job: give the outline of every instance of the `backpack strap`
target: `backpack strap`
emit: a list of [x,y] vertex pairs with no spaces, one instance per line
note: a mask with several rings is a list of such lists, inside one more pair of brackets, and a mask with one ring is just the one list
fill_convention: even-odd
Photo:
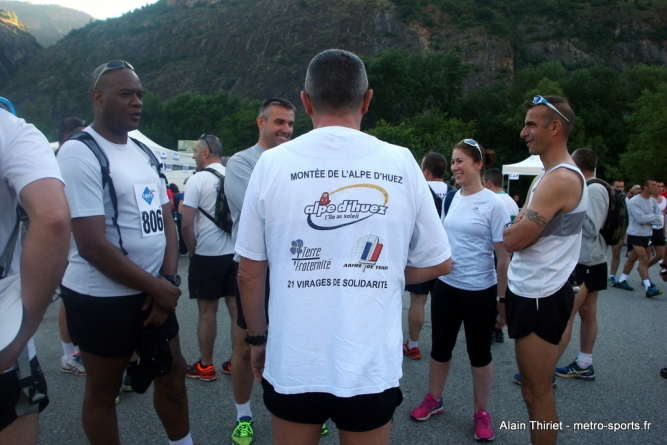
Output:
[[110,199],[112,204],[114,214],[112,217],[112,224],[116,227],[119,239],[119,245],[121,250],[124,255],[129,254],[123,247],[120,229],[118,222],[118,206],[117,197],[112,179],[110,175],[110,171],[108,158],[93,137],[88,132],[82,132],[69,138],[85,144],[92,152],[100,164],[102,176],[102,188],[108,185]]
[[19,386],[21,390],[19,398],[15,406],[15,413],[19,417],[39,412],[40,401],[47,396],[34,388],[32,372],[28,351],[28,346],[26,345],[19,356],[17,361],[18,365],[17,374]]
[[[219,172],[214,169],[210,168],[205,168],[201,171],[206,171],[212,173],[223,183],[221,186],[224,186],[224,176]],[[217,226],[217,224],[214,217],[212,216],[208,213],[200,206],[198,206],[198,210],[207,218]]]
[[453,189],[448,192],[445,198],[444,203],[444,212],[445,216],[447,215],[455,194],[457,193],[457,189]]
[[156,171],[158,175],[165,183],[165,188],[169,186],[168,180],[164,172],[164,166],[157,158],[152,150],[144,144],[135,138],[129,137],[138,147],[142,149],[149,159],[150,163]]
[[25,213],[21,207],[17,205],[16,212],[16,221],[6,246],[0,257],[0,279],[5,278],[9,272],[12,262],[16,243],[20,230],[20,224],[22,219],[25,219]]
[[437,195],[429,185],[429,189],[432,195],[437,212],[439,217],[441,217],[443,200]]

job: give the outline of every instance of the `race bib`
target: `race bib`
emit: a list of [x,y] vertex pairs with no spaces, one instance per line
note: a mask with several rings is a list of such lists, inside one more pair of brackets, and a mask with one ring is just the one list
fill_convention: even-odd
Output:
[[157,185],[155,184],[134,184],[135,195],[140,217],[140,227],[143,237],[153,236],[164,233],[164,223]]

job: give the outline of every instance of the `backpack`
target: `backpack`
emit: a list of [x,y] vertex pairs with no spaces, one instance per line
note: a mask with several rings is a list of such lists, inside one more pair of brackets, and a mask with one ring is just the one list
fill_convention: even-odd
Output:
[[447,194],[444,201],[444,212],[445,216],[447,215],[452,202],[454,197],[458,190],[454,188],[447,193]]
[[437,195],[429,185],[429,189],[432,195],[437,212],[439,217],[441,217],[442,208],[442,204],[443,202],[442,198]]
[[[117,230],[119,239],[119,246],[124,255],[128,254],[122,244],[122,239],[118,222],[118,208],[117,197],[112,179],[110,175],[110,167],[108,159],[103,151],[99,146],[96,140],[88,133],[84,131],[71,137],[67,140],[76,140],[85,144],[92,152],[100,164],[102,176],[102,188],[108,186],[110,198],[114,213],[112,221]],[[136,139],[129,137],[148,157],[149,162],[159,176],[165,183],[165,187],[168,187],[168,182],[164,173],[162,172],[163,166],[149,147]]]
[[226,232],[231,234],[233,225],[232,216],[224,190],[224,175],[212,168],[205,168],[201,171],[208,171],[218,177],[219,181],[218,191],[216,199],[215,210],[215,215],[212,216],[198,206],[198,210],[218,227]]
[[587,185],[595,184],[599,184],[605,187],[609,198],[609,206],[608,213],[603,225],[600,229],[600,233],[604,239],[607,245],[612,246],[618,244],[624,237],[629,224],[629,220],[625,197],[620,194],[615,193],[609,184],[602,180],[597,178],[592,178],[587,181]]

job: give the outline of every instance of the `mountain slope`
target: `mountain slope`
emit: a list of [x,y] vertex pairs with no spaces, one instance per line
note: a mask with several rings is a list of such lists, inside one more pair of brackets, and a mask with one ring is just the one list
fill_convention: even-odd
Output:
[[42,48],[36,41],[34,37],[27,32],[26,28],[18,19],[16,14],[6,11],[0,10],[0,85],[5,84],[9,79],[10,75],[14,73],[32,57],[40,52]]

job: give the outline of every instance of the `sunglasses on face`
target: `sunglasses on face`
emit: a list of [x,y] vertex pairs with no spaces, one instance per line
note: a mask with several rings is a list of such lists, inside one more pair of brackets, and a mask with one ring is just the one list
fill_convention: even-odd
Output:
[[127,68],[135,72],[135,71],[132,65],[125,61],[118,60],[114,60],[107,63],[98,76],[94,85],[93,91],[96,89],[100,79],[102,75],[109,71],[122,68]]
[[545,105],[560,115],[564,119],[568,122],[570,122],[568,118],[567,118],[554,106],[550,103],[544,98],[539,95],[534,97],[533,102],[534,105],[538,105],[540,104]]
[[199,139],[202,140],[204,140],[210,152],[212,153],[212,150],[207,140],[207,133],[206,135],[205,133],[201,135]]
[[485,159],[484,158],[481,149],[479,145],[475,140],[471,139],[465,139],[460,142],[462,142],[468,145],[475,147],[479,151],[481,160]]

